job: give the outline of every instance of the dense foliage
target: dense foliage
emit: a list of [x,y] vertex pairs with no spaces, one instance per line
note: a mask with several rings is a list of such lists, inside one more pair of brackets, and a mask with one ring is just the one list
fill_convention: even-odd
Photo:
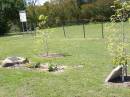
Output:
[[2,35],[8,32],[9,31],[9,27],[7,21],[7,17],[6,19],[4,15],[1,11],[0,14],[0,35]]
[[18,24],[19,18],[19,10],[21,10],[25,9],[25,1],[23,0],[0,0],[0,13],[1,11],[0,16],[1,16],[0,19],[0,35],[2,35],[8,32],[9,32],[9,25],[14,24]]
[[[30,2],[28,7],[27,8],[29,20],[35,22],[36,24],[38,20],[38,16],[41,14],[47,15],[49,19],[48,23],[50,26],[61,25],[61,23],[64,23],[64,21],[75,21],[83,19],[88,19],[92,21],[102,21],[102,19],[109,20],[109,18],[113,13],[112,9],[110,7],[113,3],[114,0],[94,0],[94,2],[89,3],[81,4],[77,2],[79,0],[52,0],[49,2],[45,2],[44,5],[41,6],[37,6],[34,2]],[[35,1],[37,0],[33,0]]]

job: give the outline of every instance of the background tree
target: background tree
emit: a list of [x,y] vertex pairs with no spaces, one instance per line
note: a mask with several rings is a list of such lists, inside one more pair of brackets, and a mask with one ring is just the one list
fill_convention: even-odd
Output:
[[114,0],[96,0],[96,1],[92,3],[84,4],[80,7],[82,7],[82,11],[81,9],[82,13],[81,16],[82,18],[95,19],[95,20],[100,18],[98,17],[100,16],[105,17],[106,20],[109,20],[109,18],[113,13],[112,9],[110,7],[113,3]]
[[[41,7],[41,5],[39,6],[31,3],[27,8],[29,17],[31,21],[36,20],[34,21],[38,21],[38,16],[41,14],[47,15],[48,17],[48,22],[47,22],[50,27],[59,26],[65,21],[74,21],[82,19],[90,19],[94,21],[100,21],[103,19],[100,17],[104,17],[106,21],[110,21],[109,17],[115,12],[109,7],[112,6],[114,0],[93,0],[90,2],[83,4],[78,3],[80,2],[76,2],[79,0],[50,0],[50,2],[45,2]],[[59,23],[56,22],[58,21]],[[32,1],[34,0],[30,0]]]
[[17,24],[16,23],[18,24],[19,20],[19,10],[21,10],[25,9],[25,4],[26,4],[24,0],[1,0],[0,3],[0,17],[1,15],[0,24],[0,35],[3,35],[7,33],[8,31],[9,33],[9,26],[10,24],[9,23]]
[[38,21],[38,17],[40,14],[38,11],[39,7],[35,4],[38,3],[38,0],[28,0],[27,3],[27,9],[26,7],[28,21],[30,22],[31,26],[33,26],[34,29],[37,25]]

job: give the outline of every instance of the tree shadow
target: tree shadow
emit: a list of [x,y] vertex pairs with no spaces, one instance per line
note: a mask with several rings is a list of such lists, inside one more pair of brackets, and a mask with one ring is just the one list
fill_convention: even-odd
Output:
[[21,32],[17,33],[10,33],[2,35],[0,35],[0,37],[6,37],[19,35],[30,35],[28,34],[32,35],[30,34],[34,35],[36,33],[32,32]]

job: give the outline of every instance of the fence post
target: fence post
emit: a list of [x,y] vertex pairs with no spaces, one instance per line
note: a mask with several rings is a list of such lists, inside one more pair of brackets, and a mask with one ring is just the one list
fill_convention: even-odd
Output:
[[22,23],[21,21],[22,27],[22,31],[25,32],[24,25],[23,21]]
[[28,32],[28,23],[26,21],[26,32]]
[[64,23],[63,22],[62,26],[64,34],[65,39],[66,37],[66,32],[64,27]]
[[85,28],[85,26],[83,22],[83,27],[84,39],[86,37]]
[[103,20],[101,24],[102,28],[102,38],[104,38],[104,25]]

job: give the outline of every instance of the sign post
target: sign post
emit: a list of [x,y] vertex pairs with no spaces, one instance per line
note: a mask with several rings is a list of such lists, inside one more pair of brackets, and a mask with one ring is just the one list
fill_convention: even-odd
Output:
[[24,23],[26,23],[25,27],[26,26],[27,29],[27,22],[26,11],[25,10],[21,10],[20,12],[19,10],[20,21],[22,24],[22,28],[24,33],[25,32]]

